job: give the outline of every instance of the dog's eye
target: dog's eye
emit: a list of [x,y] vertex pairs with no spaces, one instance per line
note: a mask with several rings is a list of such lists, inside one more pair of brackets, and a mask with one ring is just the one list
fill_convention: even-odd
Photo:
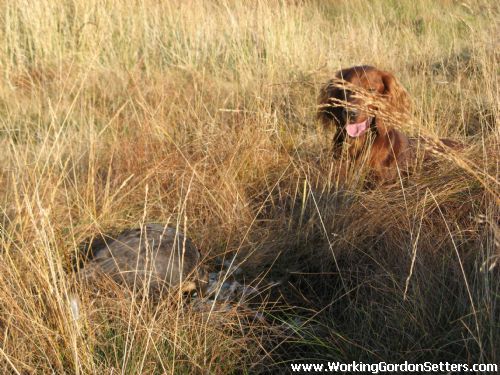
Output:
[[376,88],[370,88],[367,90],[371,93],[373,93],[377,91]]

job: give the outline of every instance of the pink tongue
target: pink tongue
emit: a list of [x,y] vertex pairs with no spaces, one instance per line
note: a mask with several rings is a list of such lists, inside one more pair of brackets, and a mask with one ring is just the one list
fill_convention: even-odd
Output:
[[353,137],[357,137],[365,133],[369,128],[369,123],[368,119],[364,121],[363,122],[350,124],[346,125],[346,129],[349,136]]

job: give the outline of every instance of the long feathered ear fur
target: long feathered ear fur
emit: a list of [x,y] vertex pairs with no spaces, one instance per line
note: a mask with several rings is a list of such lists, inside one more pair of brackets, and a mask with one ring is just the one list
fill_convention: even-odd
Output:
[[336,106],[335,101],[344,101],[345,97],[344,90],[338,87],[338,77],[330,80],[321,87],[317,102],[318,104],[317,119],[321,122],[324,127],[338,126],[342,120],[342,108],[337,104]]
[[381,108],[378,109],[382,112],[377,117],[377,131],[379,135],[383,136],[387,135],[389,129],[404,123],[409,117],[411,109],[411,102],[410,97],[404,88],[390,72],[381,72],[383,81],[385,88],[383,94],[383,99]]
[[336,129],[336,133],[333,139],[334,147],[341,145],[344,141],[345,137],[345,130],[342,123],[343,119],[342,114],[342,107],[338,105],[338,103],[345,100],[345,92],[342,88],[338,86],[340,78],[340,72],[338,72],[335,78],[330,80],[321,87],[318,97],[318,108],[316,116],[317,118],[325,128],[330,128],[335,125]]
[[409,94],[407,92],[391,73],[383,72],[382,77],[385,87],[384,95],[385,95],[388,102],[388,108],[393,114],[394,112],[402,116],[408,116],[410,112],[411,108],[411,102]]

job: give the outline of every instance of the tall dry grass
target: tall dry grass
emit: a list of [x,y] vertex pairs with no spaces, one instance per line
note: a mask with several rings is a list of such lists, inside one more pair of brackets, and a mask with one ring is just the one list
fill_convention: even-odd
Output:
[[[499,362],[499,321],[498,134],[498,6],[495,1],[228,1],[119,1],[2,1],[0,15],[0,345],[1,372],[25,373],[48,372],[207,373],[258,372],[286,368],[289,361],[321,360]],[[236,253],[249,282],[281,281],[253,307],[267,318],[256,321],[236,306],[206,314],[172,300],[155,305],[138,297],[128,298],[117,292],[97,298],[76,283],[73,268],[80,242],[94,233],[113,231],[153,221],[179,223],[203,250],[208,265],[216,258]],[[314,119],[318,87],[340,67],[367,63],[392,71],[406,87],[414,100],[413,121],[402,125],[412,135],[456,137],[471,146],[461,153],[438,157],[436,164],[396,187],[363,190],[363,174],[353,170],[349,181],[338,180],[338,164],[330,158],[330,134],[319,128]],[[79,317],[72,315],[70,296],[76,292],[80,300]]]

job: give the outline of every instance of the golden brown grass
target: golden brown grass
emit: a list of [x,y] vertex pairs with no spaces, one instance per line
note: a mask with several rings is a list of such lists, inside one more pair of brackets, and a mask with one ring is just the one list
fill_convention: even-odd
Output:
[[[498,362],[499,271],[498,186],[499,133],[498,128],[498,6],[495,1],[265,1],[73,2],[37,1],[1,2],[0,25],[0,370],[16,373],[54,372],[205,373],[257,372],[292,361],[325,360]],[[203,250],[208,262],[222,254],[237,253],[248,280],[282,281],[255,309],[267,316],[265,321],[245,317],[245,311],[237,308],[205,314],[171,300],[158,305],[116,294],[96,297],[76,284],[71,265],[80,244],[87,236],[154,221],[179,223]],[[338,163],[332,161],[329,150],[331,135],[318,127],[314,119],[318,87],[339,68],[356,64],[371,64],[393,72],[410,92],[415,106],[411,123],[401,125],[408,134],[458,138],[471,146],[461,153],[439,157],[435,166],[392,188],[362,190],[363,173],[355,170],[347,183],[337,179]],[[80,295],[80,317],[72,318],[70,294]]]

